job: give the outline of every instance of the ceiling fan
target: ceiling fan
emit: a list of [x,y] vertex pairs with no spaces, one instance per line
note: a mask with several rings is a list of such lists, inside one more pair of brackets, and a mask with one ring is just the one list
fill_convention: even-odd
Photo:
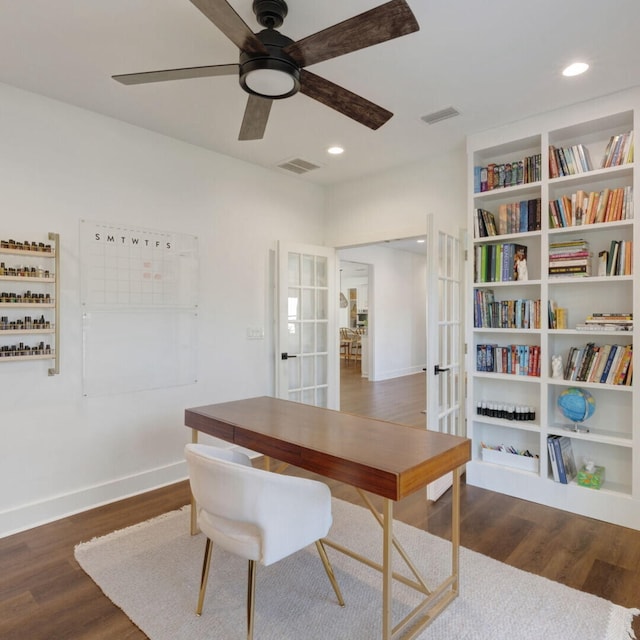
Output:
[[306,70],[308,66],[417,31],[420,27],[405,0],[393,0],[295,42],[275,29],[283,24],[288,9],[285,0],[253,0],[252,7],[258,22],[265,29],[255,34],[226,0],[190,0],[240,51],[238,63],[163,70],[115,75],[114,79],[125,85],[238,74],[241,87],[249,94],[239,135],[239,140],[257,140],[263,138],[273,100],[286,98],[300,92],[372,129],[377,129],[393,116],[391,112],[350,91]]

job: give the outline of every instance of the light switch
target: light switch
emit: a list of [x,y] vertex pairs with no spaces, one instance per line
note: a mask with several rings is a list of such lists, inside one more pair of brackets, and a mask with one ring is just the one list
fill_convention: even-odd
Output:
[[248,327],[247,330],[247,339],[264,339],[264,329],[256,327]]

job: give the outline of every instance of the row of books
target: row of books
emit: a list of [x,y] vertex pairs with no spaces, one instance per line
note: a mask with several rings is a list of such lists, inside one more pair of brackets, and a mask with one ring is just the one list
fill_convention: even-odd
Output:
[[562,241],[549,244],[549,264],[548,269],[549,277],[558,277],[591,276],[591,254],[589,250],[589,243],[581,238],[576,240]]
[[[560,147],[549,145],[549,178],[555,178],[588,172],[593,170],[593,164],[590,157],[589,149],[583,144],[578,144]],[[634,135],[633,131],[623,133],[611,136],[600,164],[600,168],[612,167],[630,163],[634,161]]]
[[611,276],[632,275],[633,271],[633,241],[615,240],[611,240],[610,249],[598,252],[598,276]]
[[624,164],[630,163],[634,161],[634,131],[628,132],[612,136],[609,141],[605,150],[601,165],[602,168],[617,166]]
[[633,372],[632,361],[632,345],[617,345],[613,344],[599,345],[591,342],[581,347],[571,347],[569,351],[563,374],[565,380],[588,382],[617,385],[631,385]]
[[497,216],[487,210],[480,208],[476,209],[474,220],[474,237],[478,238],[540,230],[541,226],[541,199],[537,198],[498,205]]
[[568,329],[567,316],[567,308],[558,307],[556,302],[552,300],[548,300],[548,317],[549,329]]
[[633,313],[613,313],[594,313],[588,316],[583,323],[576,324],[576,329],[582,331],[633,331]]
[[547,437],[547,444],[551,469],[554,481],[567,484],[577,476],[577,469],[572,448],[571,438],[564,436],[552,435]]
[[540,300],[522,299],[495,301],[493,290],[475,289],[474,317],[474,328],[508,328],[519,329],[540,328]]
[[518,263],[527,258],[527,246],[515,243],[503,243],[499,244],[487,244],[475,246],[474,277],[474,282],[498,282],[513,281],[518,279]]
[[532,156],[528,156],[523,159],[505,163],[491,163],[486,166],[478,166],[474,167],[474,191],[478,193],[497,189],[540,181],[541,179],[541,154],[536,154]]
[[554,178],[587,172],[593,170],[588,148],[584,144],[571,145],[573,146],[561,147],[549,146],[549,177]]
[[611,189],[607,188],[600,192],[579,190],[575,193],[549,201],[549,220],[551,228],[560,228],[615,221],[632,219],[634,215],[633,208],[633,190],[631,186]]
[[540,377],[540,347],[536,345],[515,345],[500,346],[496,344],[478,344],[476,348],[476,371],[481,372],[487,372]]

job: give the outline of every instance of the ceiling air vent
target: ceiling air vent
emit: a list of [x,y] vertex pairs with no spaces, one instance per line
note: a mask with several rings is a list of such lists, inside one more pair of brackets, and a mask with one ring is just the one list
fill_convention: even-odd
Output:
[[460,115],[460,113],[453,107],[449,107],[426,115],[420,118],[428,124],[431,125],[444,120]]
[[292,172],[298,174],[303,174],[316,169],[320,169],[319,165],[309,162],[299,158],[294,158],[278,164],[278,167],[284,170]]

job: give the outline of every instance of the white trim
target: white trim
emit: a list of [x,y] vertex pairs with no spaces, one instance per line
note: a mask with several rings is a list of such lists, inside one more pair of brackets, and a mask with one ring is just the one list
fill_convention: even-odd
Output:
[[123,477],[101,484],[94,485],[72,492],[56,496],[0,512],[0,538],[4,537],[81,512],[143,493],[184,480],[188,477],[185,460],[180,461],[137,474]]

